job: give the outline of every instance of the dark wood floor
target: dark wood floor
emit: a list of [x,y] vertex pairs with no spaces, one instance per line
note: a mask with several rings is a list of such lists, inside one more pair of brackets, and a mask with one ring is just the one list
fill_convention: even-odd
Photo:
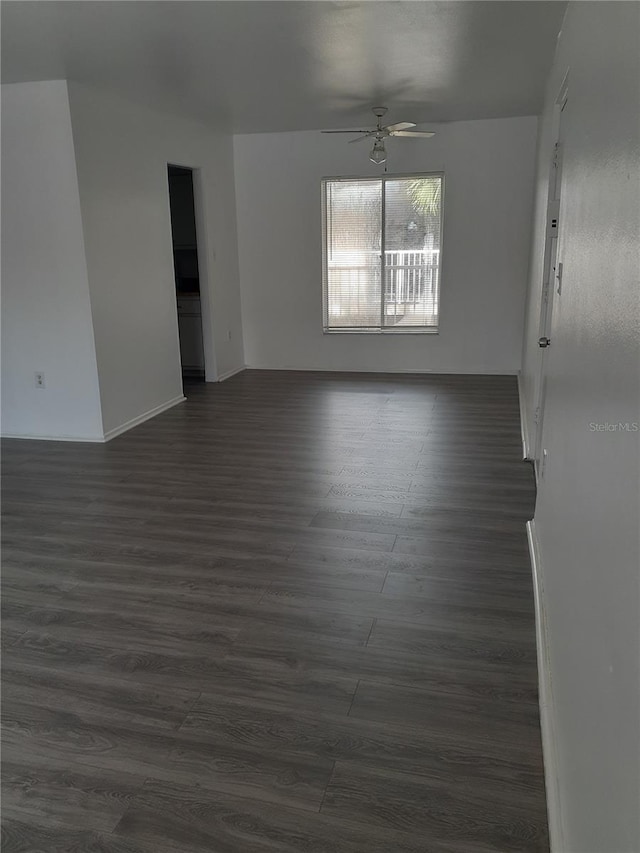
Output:
[[532,474],[521,458],[516,381],[513,377],[397,376],[246,372],[222,384],[189,388],[188,401],[105,445],[8,441],[4,445],[3,697],[4,739],[3,852],[170,853],[504,853],[548,850],[538,713],[533,601],[525,528],[535,500]]

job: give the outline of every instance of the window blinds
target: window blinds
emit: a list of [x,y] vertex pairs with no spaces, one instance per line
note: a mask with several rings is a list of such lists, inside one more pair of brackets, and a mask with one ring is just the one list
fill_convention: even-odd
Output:
[[323,294],[325,331],[437,331],[438,324],[442,196],[442,175],[371,179],[327,179],[323,181],[324,232],[323,247]]

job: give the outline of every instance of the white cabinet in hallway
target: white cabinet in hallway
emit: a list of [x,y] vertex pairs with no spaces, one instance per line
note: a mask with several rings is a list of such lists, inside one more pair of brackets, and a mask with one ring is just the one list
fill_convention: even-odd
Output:
[[199,294],[178,294],[178,317],[181,359],[184,374],[204,374],[204,357],[202,331],[201,304]]

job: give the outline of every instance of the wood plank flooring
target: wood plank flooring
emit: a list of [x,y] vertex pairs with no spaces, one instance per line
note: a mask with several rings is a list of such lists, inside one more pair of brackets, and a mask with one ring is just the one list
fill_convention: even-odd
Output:
[[3,453],[3,852],[8,853],[433,853],[544,853],[548,845],[538,712],[533,597],[525,529],[535,498],[531,468],[521,461],[517,386],[514,377],[417,376],[246,371],[222,384],[187,388],[188,401],[104,445],[6,440]]

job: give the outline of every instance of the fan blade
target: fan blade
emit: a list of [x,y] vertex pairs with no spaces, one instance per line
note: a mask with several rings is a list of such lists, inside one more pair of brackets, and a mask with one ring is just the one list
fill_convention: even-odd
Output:
[[361,141],[372,136],[375,136],[375,132],[365,132],[364,135],[356,137],[355,139],[349,140],[349,144]]
[[392,131],[389,136],[396,137],[408,137],[429,138],[435,136],[435,132],[421,131]]
[[349,133],[353,134],[354,133],[365,134],[371,131],[360,129],[353,129],[351,130],[322,130],[321,133],[333,134],[338,133]]
[[411,122],[400,122],[395,124],[386,126],[383,130],[392,131],[400,131],[409,129],[416,126],[416,124]]

